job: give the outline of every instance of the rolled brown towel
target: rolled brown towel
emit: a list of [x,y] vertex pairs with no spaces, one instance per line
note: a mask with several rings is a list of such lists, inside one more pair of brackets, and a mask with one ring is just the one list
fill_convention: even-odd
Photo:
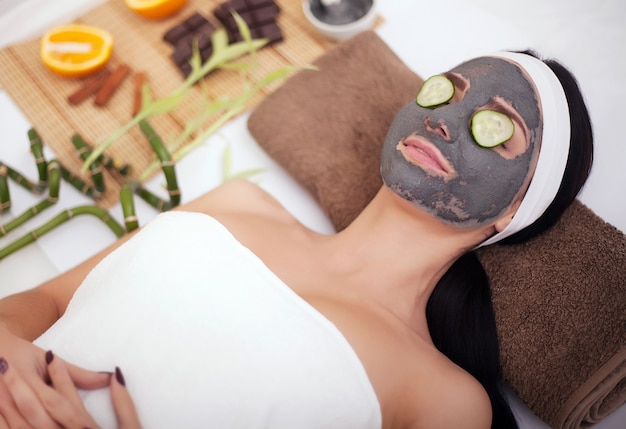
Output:
[[[335,46],[314,63],[320,70],[304,70],[293,76],[280,89],[269,95],[251,115],[247,124],[251,133],[268,154],[289,171],[318,200],[336,228],[342,229],[350,223],[354,214],[361,211],[382,185],[380,174],[371,174],[379,170],[379,152],[388,128],[398,110],[407,103],[414,99],[423,81],[400,60],[374,32],[368,31],[357,36],[353,39]],[[350,190],[351,196],[346,199],[346,190]]]
[[505,379],[519,397],[538,415],[555,428],[576,428],[599,421],[626,401],[626,238],[623,233],[601,219],[577,200],[553,228],[541,236],[520,245],[510,246],[496,245],[479,249],[478,255],[490,278],[500,340]]
[[[598,421],[626,402],[626,237],[620,232],[577,201],[551,232],[524,244],[510,247],[495,245],[478,252],[491,280],[506,381],[528,407],[553,428],[585,427]],[[311,193],[328,215],[337,230],[344,228],[370,200],[382,183],[379,172],[379,154],[386,132],[397,110],[416,96],[422,79],[409,69],[374,32],[367,32],[335,46],[316,61],[319,71],[303,70],[265,99],[249,117],[248,128],[259,144]]]

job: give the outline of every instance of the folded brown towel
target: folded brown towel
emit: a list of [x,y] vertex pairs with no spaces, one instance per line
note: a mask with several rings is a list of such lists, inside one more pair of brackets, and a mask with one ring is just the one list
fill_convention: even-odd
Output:
[[[373,197],[383,183],[380,174],[371,174],[379,169],[379,152],[388,128],[398,110],[407,103],[414,99],[423,81],[400,60],[374,32],[369,31],[333,48],[316,61],[317,71],[305,70],[293,76],[281,89],[266,97],[261,108],[254,110],[249,119],[248,126],[252,134],[270,156],[292,173],[319,202],[335,226],[342,229],[350,223],[354,213],[360,212]],[[346,189],[351,195],[346,199]]]
[[577,200],[553,228],[537,238],[516,246],[495,245],[479,249],[478,255],[490,278],[500,340],[505,379],[521,399],[538,415],[553,427],[576,428],[599,421],[626,401],[626,238],[622,232],[602,220]]
[[[501,341],[505,379],[518,396],[542,419],[555,428],[584,427],[600,420],[626,402],[626,236],[577,201],[552,231],[525,244],[510,247],[498,245],[479,250],[479,254],[492,282],[494,304]],[[316,61],[320,71],[302,71],[265,99],[250,116],[248,126],[251,133],[263,148],[314,196],[338,230],[346,226],[369,201],[382,184],[379,172],[379,153],[388,127],[397,110],[415,97],[422,80],[405,65],[374,32],[366,32],[333,48]]]

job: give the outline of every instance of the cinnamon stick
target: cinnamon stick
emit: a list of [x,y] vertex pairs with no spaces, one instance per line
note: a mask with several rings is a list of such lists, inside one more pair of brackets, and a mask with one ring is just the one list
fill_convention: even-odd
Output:
[[111,74],[110,70],[106,69],[102,69],[102,70],[98,72],[84,81],[82,86],[73,93],[68,96],[68,102],[73,105],[77,105],[81,103],[86,99],[97,92],[102,86],[104,82]]
[[142,106],[142,89],[144,85],[147,81],[147,77],[146,73],[142,72],[138,72],[134,74],[134,96],[132,112],[132,117],[136,116],[139,111],[141,110]]
[[125,64],[120,64],[115,70],[105,81],[102,86],[98,91],[96,95],[94,103],[98,106],[101,107],[105,106],[109,100],[113,95],[130,72],[131,70],[129,66]]

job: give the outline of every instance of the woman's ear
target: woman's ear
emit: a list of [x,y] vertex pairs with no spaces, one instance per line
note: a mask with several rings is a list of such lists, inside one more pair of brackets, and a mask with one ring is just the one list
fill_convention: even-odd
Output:
[[515,211],[512,212],[507,214],[498,219],[494,225],[494,227],[498,233],[504,230],[511,222],[514,216],[515,212]]
[[503,216],[498,219],[494,225],[494,227],[498,233],[504,230],[511,222],[518,209],[521,204],[521,200],[516,200],[511,206]]

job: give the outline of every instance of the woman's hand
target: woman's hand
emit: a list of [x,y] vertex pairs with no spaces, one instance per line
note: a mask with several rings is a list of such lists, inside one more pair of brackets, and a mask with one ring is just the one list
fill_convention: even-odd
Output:
[[[96,424],[86,410],[65,366],[64,362],[60,359],[55,359],[49,350],[46,354],[46,360],[53,390],[57,391],[58,395],[51,401],[43,401],[50,416],[64,428],[97,428]],[[125,381],[120,369],[116,366],[114,375],[110,379],[110,387],[111,397],[117,420],[119,429],[140,429],[141,427],[134,404],[125,386]]]
[[[95,427],[90,416],[87,420],[82,402],[77,402],[76,388],[89,390],[112,386],[112,394],[115,393],[114,401],[122,405],[130,402],[130,398],[124,399],[124,395],[128,395],[127,390],[113,384],[111,374],[89,371],[63,361],[60,357],[47,353],[30,342],[12,334],[4,325],[0,323],[0,429],[7,427],[42,428],[56,428],[61,427],[54,417],[53,413],[64,413],[62,417],[70,422],[75,418],[90,422],[90,425],[83,424],[80,428]],[[52,371],[58,366],[62,366],[61,373]],[[54,385],[53,373],[57,381],[58,385]]]
[[[49,351],[44,354],[49,383],[32,389],[16,368],[13,368],[5,358],[0,357],[0,428],[55,428],[80,429],[89,428],[96,429],[98,425],[86,410],[78,392],[68,368],[68,364]],[[116,368],[115,375],[107,374],[100,374],[107,378],[111,391],[112,400],[118,423],[119,429],[137,429],[141,428],[133,402],[125,386],[125,381],[120,369]]]
[[115,376],[111,378],[111,386],[110,384],[112,402],[116,415],[119,429],[140,429],[141,425],[133,402],[125,385],[125,380],[119,367],[115,367]]
[[[0,324],[0,392],[0,429],[4,423],[10,427],[21,427],[54,428],[59,427],[46,410],[45,401],[54,401],[58,392],[50,387],[50,376],[46,362],[45,352],[28,341],[16,336],[4,325]],[[68,375],[73,384],[79,388],[86,389],[95,389],[109,386],[110,375],[86,370],[70,364],[65,364]]]

